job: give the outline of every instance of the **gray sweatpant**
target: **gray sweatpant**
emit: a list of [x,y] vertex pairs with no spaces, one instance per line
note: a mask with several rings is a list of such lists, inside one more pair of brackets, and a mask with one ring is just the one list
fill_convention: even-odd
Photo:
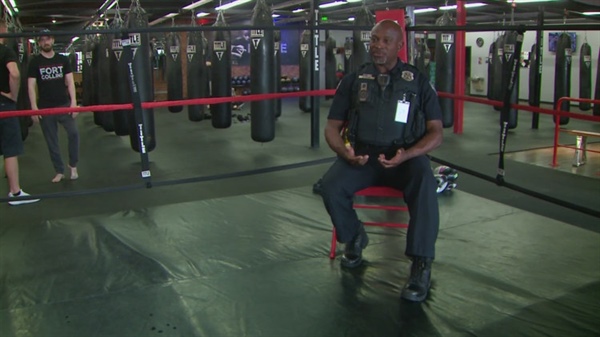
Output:
[[52,163],[57,174],[64,174],[65,167],[61,156],[58,138],[58,124],[60,123],[65,129],[67,133],[68,139],[69,166],[76,167],[79,159],[79,134],[77,128],[75,119],[69,114],[61,114],[59,115],[45,115],[40,121],[43,133],[45,138]]

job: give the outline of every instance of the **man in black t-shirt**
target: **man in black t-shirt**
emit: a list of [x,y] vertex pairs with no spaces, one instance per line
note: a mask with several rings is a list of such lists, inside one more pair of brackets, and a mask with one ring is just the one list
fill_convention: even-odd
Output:
[[[14,51],[4,45],[4,38],[0,38],[0,156],[4,156],[4,165],[9,187],[8,198],[22,197],[26,197],[30,195],[21,190],[19,180],[18,156],[24,153],[23,141],[21,134],[20,124],[17,117],[2,117],[2,111],[7,111],[16,110],[16,103],[19,91],[20,81],[20,75],[17,63],[17,57]],[[9,205],[17,205],[39,201],[39,199],[30,199],[28,200],[19,200],[9,201]],[[0,21],[0,33],[7,33],[7,27],[5,22]]]
[[[49,35],[41,36],[36,40],[42,52],[30,61],[28,71],[28,89],[32,110],[57,107],[77,107],[74,81],[70,63],[67,57],[53,52],[54,38]],[[41,124],[42,129],[56,174],[52,182],[60,182],[64,177],[64,164],[60,152],[58,141],[58,126],[59,122],[65,129],[68,136],[68,145],[70,176],[71,180],[78,179],[77,165],[79,157],[79,135],[75,121],[76,113],[33,116],[33,120]],[[44,31],[49,33],[49,29]]]

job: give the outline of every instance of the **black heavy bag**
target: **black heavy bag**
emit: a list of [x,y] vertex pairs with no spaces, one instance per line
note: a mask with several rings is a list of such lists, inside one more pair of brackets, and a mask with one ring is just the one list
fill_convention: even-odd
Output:
[[[277,30],[278,31],[274,31],[274,74],[273,72],[274,80],[274,86],[275,84],[274,93],[280,93],[282,89],[281,82],[281,53],[280,55],[281,47],[280,49],[281,41],[281,31]],[[275,117],[280,117],[282,113],[282,103],[281,99],[274,100],[275,104]]]
[[[253,94],[264,94],[273,93],[275,88],[274,77],[274,30],[251,30],[250,34],[251,42],[250,64],[251,64],[250,74],[251,82],[250,89]],[[274,100],[251,101],[251,138],[257,142],[268,142],[273,140],[275,136],[275,107]],[[252,17],[252,26],[273,26],[272,12],[264,0],[257,0]]]
[[[188,99],[204,98],[208,96],[207,92],[208,86],[208,76],[206,64],[205,46],[204,37],[201,31],[190,31],[187,35],[187,90]],[[188,105],[188,119],[191,121],[199,121],[203,120],[204,116],[205,105],[201,104],[195,104],[193,105]],[[195,26],[194,21],[191,26]]]
[[[556,55],[555,72],[554,95],[554,108],[559,111],[558,100],[562,97],[570,97],[571,81],[571,63],[572,59],[571,40],[570,36],[566,33],[562,33],[559,37],[557,43]],[[566,112],[570,111],[570,101],[563,101],[561,109],[562,111]],[[564,125],[568,123],[569,119],[568,117],[561,116],[559,122],[560,125]],[[556,122],[556,116],[554,116],[554,121]]]
[[[231,97],[232,93],[231,82],[231,39],[229,31],[220,30],[215,32],[212,55],[211,84],[212,92],[211,97]],[[231,126],[232,120],[232,102],[211,104],[212,125],[216,128],[227,128]],[[219,11],[214,27],[226,27],[227,25],[224,19],[222,12]]]
[[[435,55],[436,65],[436,73],[435,86],[438,91],[450,93],[454,93],[455,69],[455,56],[456,50],[455,43],[455,32],[438,32],[436,39],[436,51]],[[454,108],[454,100],[446,98],[438,98],[442,112],[442,117],[443,127],[446,128],[453,126]],[[443,13],[445,14],[436,20],[436,26],[455,26],[454,19],[450,17],[448,13]]]
[[[111,65],[112,43],[112,34],[100,34],[97,40],[97,44],[96,67],[97,78],[96,85],[97,104],[106,105],[113,103],[111,86],[113,82],[111,76]],[[112,132],[115,130],[113,113],[112,111],[107,111],[105,112],[97,112],[100,119],[102,128],[108,132]]]
[[539,107],[540,105],[540,97],[541,91],[537,89],[541,86],[535,83],[540,83],[541,79],[541,71],[540,62],[541,58],[537,54],[537,44],[533,44],[531,48],[530,56],[529,81],[529,90],[528,101],[529,105]]
[[[591,46],[586,42],[581,45],[580,51],[580,70],[579,87],[580,89],[579,98],[584,99],[590,99],[591,97],[592,74],[591,63]],[[579,107],[582,111],[586,111],[591,109],[591,103],[587,102],[580,102]]]
[[[369,53],[371,33],[370,30],[354,30],[353,33],[352,71],[357,70],[362,65],[371,61],[371,58]],[[374,24],[373,14],[364,6],[356,13],[354,22],[356,26],[363,26],[372,27]]]
[[[166,35],[166,63],[167,85],[167,101],[183,100],[183,80],[181,54],[182,49],[179,33],[173,32]],[[183,111],[183,106],[171,106],[167,109],[174,113]]]
[[353,69],[352,64],[353,56],[352,58],[353,50],[353,46],[352,37],[348,37],[350,38],[346,38],[346,40],[344,44],[344,72],[345,74],[349,74],[352,70]]
[[[94,51],[96,43],[95,39],[93,35],[86,35],[83,51],[82,74],[82,105],[87,106],[96,105],[95,84],[95,74],[93,56],[94,58]],[[93,113],[93,118],[95,125],[101,125],[100,117],[98,113]]]
[[495,41],[490,44],[488,58],[487,81],[487,98],[491,100],[492,98],[493,100],[494,80],[494,63],[496,62],[495,53],[496,43]]
[[[111,86],[113,103],[118,104],[122,104],[131,103],[131,96],[129,86],[129,79],[128,74],[127,61],[125,57],[123,57],[123,48],[121,38],[121,33],[116,33],[112,38],[112,49],[110,61],[111,63],[110,69],[112,82]],[[115,110],[113,112],[114,130],[116,135],[121,136],[129,135],[128,116],[130,110]],[[117,16],[113,21],[111,28],[116,30],[123,29],[124,23],[120,16]]]
[[337,70],[337,64],[335,56],[336,50],[336,40],[329,35],[329,31],[326,32],[325,51],[325,89],[335,89],[337,86],[337,78],[336,74]]
[[[492,96],[491,99],[498,101],[503,101],[504,97],[503,98],[502,78],[504,59],[504,41],[505,37],[503,33],[503,35],[498,36],[495,42],[494,59],[494,63],[492,64],[493,70]],[[497,106],[493,106],[495,110],[500,111],[501,107]]]
[[[299,61],[300,59],[299,70],[299,85],[300,91],[307,91],[311,90],[311,84],[313,73],[311,66],[310,57],[310,41],[312,37],[310,30],[306,30],[302,32],[300,40],[300,54]],[[305,112],[310,112],[312,108],[311,103],[311,98],[307,96],[303,96],[299,98],[299,109]]]
[[[515,31],[512,31],[505,33],[503,49],[504,57],[502,71],[502,92],[505,93],[508,89],[512,71],[513,62],[516,62],[515,79],[515,83],[510,94],[510,103],[515,105],[518,101],[519,85],[519,75],[520,71],[519,62],[520,55],[516,55],[515,50],[518,33]],[[513,129],[517,127],[518,111],[511,107],[506,114],[501,113],[500,123],[502,126],[502,122],[507,121],[507,125],[508,129]]]
[[[600,50],[599,48],[598,62],[597,69],[597,73],[595,89],[594,100],[600,100]],[[593,115],[596,116],[600,116],[600,103],[595,103],[593,107]]]
[[[151,61],[152,53],[148,33],[129,33],[132,54],[133,52],[131,66],[134,74],[139,95],[141,102],[152,102],[154,99],[153,76]],[[140,152],[140,141],[138,131],[141,129],[143,137],[143,142],[146,152],[152,151],[156,146],[155,130],[153,109],[143,109],[142,114],[143,124],[141,120],[136,122],[134,110],[129,112],[128,119],[130,142],[131,147],[135,152]],[[146,11],[140,6],[139,1],[133,1],[127,14],[126,27],[133,30],[148,27],[148,17]]]
[[[92,51],[92,70],[93,86],[94,90],[93,95],[93,104],[95,105],[99,104],[99,79],[98,66],[100,50],[99,36],[94,36],[94,43]],[[102,112],[93,112],[94,120],[95,124],[102,127],[103,117]]]
[[420,39],[417,45],[417,52],[416,56],[415,65],[419,71],[425,75],[428,79],[430,76],[429,69],[431,54],[426,42],[426,38]]

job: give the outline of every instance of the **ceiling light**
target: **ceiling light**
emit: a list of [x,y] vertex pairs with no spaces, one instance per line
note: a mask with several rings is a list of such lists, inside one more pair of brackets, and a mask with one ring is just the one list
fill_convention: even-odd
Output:
[[508,3],[525,3],[540,2],[544,2],[555,1],[553,0],[507,0]]
[[350,17],[346,20],[351,21],[355,21],[355,17]]
[[291,12],[296,13],[304,12],[304,9],[300,8],[296,9]]
[[488,4],[477,2],[479,3],[475,3],[465,4],[465,8],[472,8],[485,6]]
[[600,15],[600,12],[584,12],[581,14],[586,15]]
[[272,18],[277,18],[281,16],[278,14],[272,14]]
[[333,2],[327,3],[319,5],[319,8],[329,8],[338,6],[343,5],[347,3],[346,1],[335,1]]
[[449,10],[456,9],[457,7],[457,5],[445,5],[447,6],[443,6],[439,7],[439,10]]
[[73,37],[71,40],[71,42],[75,42],[75,41],[79,40],[80,37],[76,36],[77,37]]
[[346,0],[346,2],[351,3],[357,2],[361,2],[364,0]]
[[236,0],[234,1],[229,3],[221,6],[216,7],[215,10],[220,10],[218,11],[225,10],[244,4],[249,2],[252,0]]
[[170,13],[166,15],[165,14],[165,18],[172,18],[178,15],[178,13]]
[[437,11],[437,9],[435,8],[430,8],[432,7],[428,8],[417,9],[413,11],[415,14],[431,12]]
[[200,12],[196,14],[196,17],[200,18],[201,17],[207,16],[211,13],[204,12]]
[[56,24],[57,20],[55,19],[53,19],[52,22],[54,24]]
[[191,10],[203,5],[211,2],[213,0],[201,0],[196,2],[195,2],[188,5],[182,8],[184,10]]

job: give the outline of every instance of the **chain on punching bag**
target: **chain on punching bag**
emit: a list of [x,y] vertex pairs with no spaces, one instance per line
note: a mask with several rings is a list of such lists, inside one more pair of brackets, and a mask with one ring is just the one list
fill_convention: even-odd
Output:
[[[571,64],[572,60],[571,39],[567,33],[562,33],[559,37],[556,46],[555,82],[554,85],[554,106],[556,110],[559,110],[558,101],[561,97],[570,97],[571,81]],[[560,110],[566,112],[570,111],[570,101],[564,101],[561,105]],[[559,124],[564,125],[568,123],[569,119],[568,117],[560,116]],[[554,116],[555,123],[558,116]]]
[[[126,59],[123,56],[123,48],[121,38],[121,33],[117,33],[112,36],[112,51],[110,60],[111,64],[110,71],[111,69],[112,86],[111,84],[113,101],[116,104],[125,104],[131,102],[131,97],[129,89],[129,82]],[[129,135],[129,130],[127,117],[129,113],[128,110],[117,110],[113,112],[115,134],[119,136],[124,136]],[[124,22],[118,13],[112,22],[111,29],[119,30],[124,27]]]
[[496,59],[495,59],[494,55],[496,46],[496,42],[495,41],[490,44],[488,58],[487,81],[487,98],[491,100],[492,98],[493,100],[494,80],[494,64]]
[[[250,57],[251,67],[250,71],[251,83],[250,89],[253,94],[262,94],[273,93],[275,88],[274,79],[274,30],[250,30],[251,46],[251,50]],[[273,100],[251,101],[251,137],[254,141],[261,142],[268,142],[273,140],[275,136],[275,105]],[[257,0],[253,13],[252,21],[252,25],[257,26],[273,26],[272,12],[264,0]]]
[[351,72],[353,68],[352,64],[353,56],[352,58],[353,50],[353,46],[352,37],[348,37],[345,42],[344,45],[344,72],[346,75],[350,73]]
[[[514,77],[515,82],[510,93],[510,104],[518,104],[519,84],[519,77],[520,71],[519,62],[520,56],[515,53],[516,42],[518,34],[516,31],[510,31],[505,33],[503,50],[504,54],[502,77],[502,83],[503,93],[508,90],[513,70],[512,68],[516,62],[516,67]],[[506,111],[501,113],[500,124],[502,124],[506,120],[508,129],[513,129],[517,127],[518,117],[518,110],[511,108]]]
[[[580,51],[580,68],[579,87],[580,89],[579,98],[586,99],[590,99],[591,97],[592,74],[591,63],[591,46],[586,42],[581,45]],[[591,109],[591,103],[587,102],[580,102],[579,107],[582,111],[586,111]]]
[[[96,88],[95,81],[94,60],[93,60],[96,41],[94,35],[85,35],[85,42],[83,50],[82,79],[82,106],[89,106],[96,104],[95,86]],[[94,123],[97,125],[101,125],[100,117],[98,113],[94,113],[93,116]]]
[[[172,32],[167,34],[166,39],[166,64],[167,86],[167,101],[183,100],[183,85],[182,62],[181,58],[182,52],[181,40],[178,32]],[[183,111],[183,106],[169,106],[168,111],[175,113]]]
[[[132,58],[131,67],[136,80],[137,93],[141,102],[152,102],[154,99],[153,76],[151,61],[152,55],[148,33],[129,33],[129,41],[131,46]],[[141,114],[141,120],[135,117],[135,111],[130,112],[128,119],[131,148],[136,152],[140,152],[140,145],[144,146],[146,152],[152,151],[156,146],[156,142],[153,109],[142,109]],[[144,28],[148,28],[148,17],[146,12],[140,5],[138,0],[132,2],[127,15],[126,25],[128,29]],[[140,144],[140,136],[139,131],[142,131],[143,144]]]
[[[189,31],[187,37],[187,48],[186,52],[187,66],[187,94],[189,99],[204,98],[208,96],[207,91],[208,77],[206,63],[205,46],[204,37],[201,31]],[[200,121],[204,119],[204,105],[200,104],[193,105],[188,105],[188,119],[191,121]],[[195,20],[192,20],[192,27],[195,27]]]
[[[97,78],[96,85],[97,104],[106,105],[114,103],[112,96],[112,92],[111,88],[113,82],[111,76],[111,65],[112,43],[112,35],[104,34],[100,34],[97,39],[97,53],[95,57],[96,61],[95,63]],[[109,133],[115,131],[113,111],[108,111],[104,112],[97,112],[100,118],[102,128]]]
[[[594,100],[600,100],[600,48],[599,50],[598,60],[597,71],[596,82],[595,89]],[[593,107],[593,115],[596,116],[600,116],[600,103],[595,103]]]
[[421,39],[417,45],[417,53],[415,63],[415,65],[419,71],[425,75],[428,79],[430,77],[429,68],[430,70],[429,64],[430,66],[431,53],[427,45],[427,38],[423,38],[425,39]]
[[[329,35],[329,31],[326,31],[325,52],[325,89],[335,89],[337,86],[337,78],[336,74],[337,70],[337,64],[335,56],[336,50],[336,40]],[[332,95],[328,97],[333,97]]]
[[[455,69],[455,56],[456,52],[455,43],[455,33],[451,32],[438,32],[436,39],[436,51],[435,55],[436,65],[436,89],[441,92],[454,93]],[[439,101],[442,112],[442,122],[444,128],[452,127],[454,114],[454,99],[439,97]],[[435,21],[437,26],[455,26],[455,21],[447,12]]]
[[[300,40],[300,50],[299,79],[299,83],[300,91],[307,91],[311,90],[312,72],[310,58],[310,41],[312,37],[310,30],[306,30],[302,32]],[[299,107],[301,111],[307,112],[311,112],[311,100],[309,96],[304,96],[299,98]]]
[[[231,97],[232,93],[231,84],[231,41],[230,32],[220,30],[215,32],[214,42],[213,42],[211,78],[212,97]],[[227,103],[211,104],[212,125],[216,128],[227,128],[231,126],[232,118],[232,102]],[[226,27],[227,25],[224,19],[222,12],[219,11],[214,27]]]
[[[274,78],[274,86],[275,84],[274,93],[281,93],[281,31],[277,30],[278,31],[274,31],[274,70],[273,74]],[[275,117],[280,117],[282,113],[282,103],[281,99],[274,100],[275,104]]]
[[[504,34],[497,37],[495,44],[494,58],[493,69],[493,78],[494,80],[492,86],[492,100],[503,101],[502,77],[504,60]],[[500,111],[501,107],[494,106],[494,110]]]
[[[369,52],[371,35],[371,31],[359,30],[354,30],[353,34],[352,71],[357,70],[362,65],[366,63],[371,62],[371,58]],[[365,26],[370,27],[374,26],[374,21],[373,16],[364,5],[355,15],[355,26]]]

